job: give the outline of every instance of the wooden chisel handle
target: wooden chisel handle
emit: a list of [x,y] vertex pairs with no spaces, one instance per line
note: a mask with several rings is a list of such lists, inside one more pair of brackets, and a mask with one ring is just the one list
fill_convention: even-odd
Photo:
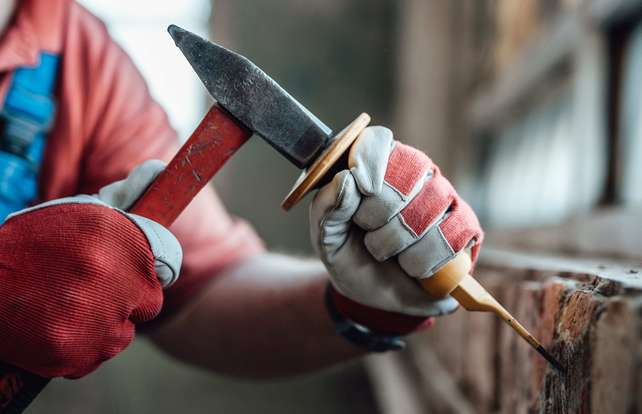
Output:
[[[234,119],[229,113],[217,105],[213,105],[194,132],[167,166],[151,184],[146,191],[128,211],[145,217],[169,227],[196,195],[226,162],[251,136],[251,132]],[[21,369],[0,363],[0,414],[21,414],[31,402],[51,379],[41,377]]]

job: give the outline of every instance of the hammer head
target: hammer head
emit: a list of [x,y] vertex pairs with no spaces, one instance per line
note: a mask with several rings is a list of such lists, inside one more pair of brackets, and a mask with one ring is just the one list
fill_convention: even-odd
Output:
[[306,168],[313,162],[326,146],[331,135],[331,130],[298,102],[263,71],[246,58],[174,25],[170,25],[168,31],[213,98],[239,121],[260,136],[299,168]]

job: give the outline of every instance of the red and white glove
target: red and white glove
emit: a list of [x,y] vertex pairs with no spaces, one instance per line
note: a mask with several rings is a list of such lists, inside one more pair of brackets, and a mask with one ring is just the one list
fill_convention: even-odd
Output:
[[164,167],[161,161],[148,161],[133,171],[127,179],[109,185],[93,196],[84,195],[54,200],[14,213],[0,228],[0,361],[14,365],[44,377],[62,376],[76,378],[84,376],[121,351],[132,341],[136,324],[150,320],[159,313],[162,303],[162,287],[171,284],[178,276],[183,255],[178,241],[167,229],[148,219],[125,212]]
[[428,278],[465,248],[471,248],[472,260],[476,260],[483,233],[474,212],[457,194],[447,179],[442,176],[438,167],[421,151],[395,141],[390,130],[382,127],[368,127],[360,136],[351,149],[349,156],[349,169],[337,174],[334,179],[317,193],[312,203],[310,213],[311,235],[313,244],[330,273],[335,305],[343,316],[378,332],[394,334],[406,334],[427,325],[430,317],[447,314],[456,311],[458,304],[452,297],[435,301],[420,286],[418,279]]

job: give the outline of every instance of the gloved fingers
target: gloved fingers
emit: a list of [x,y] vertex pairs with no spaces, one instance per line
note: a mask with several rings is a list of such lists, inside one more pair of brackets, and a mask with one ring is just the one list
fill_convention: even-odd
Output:
[[455,198],[455,192],[450,183],[438,172],[426,182],[421,190],[407,205],[402,211],[383,226],[367,234],[364,240],[367,248],[376,260],[382,261],[398,254],[419,240],[434,226],[441,220]]
[[439,226],[433,226],[420,240],[403,251],[399,254],[398,260],[401,267],[408,275],[419,279],[428,277],[454,257],[456,253],[451,247]]
[[[407,196],[403,196],[394,188],[384,182],[382,190],[378,195],[363,198],[362,202],[353,219],[354,223],[365,230],[370,231],[377,229],[386,224],[402,210],[409,200],[416,196],[423,186],[423,181],[419,180]],[[430,179],[427,175],[424,180]]]
[[351,219],[359,205],[361,197],[353,177],[347,169],[338,173],[332,181],[318,191],[310,207],[310,222],[312,243],[315,248],[322,250],[317,252],[323,257],[331,257],[343,246],[351,230]]
[[481,241],[482,233],[476,217],[468,205],[460,199],[456,199],[453,203],[452,207],[443,221],[429,230],[420,240],[399,254],[398,259],[401,268],[410,276],[421,279],[429,277],[464,249],[473,246],[476,240]]
[[163,292],[158,285],[158,281],[154,280],[152,284],[139,284],[138,288],[140,291],[138,297],[138,302],[135,307],[131,312],[128,319],[135,324],[140,324],[154,319],[161,312],[163,301]]
[[[388,160],[384,176],[381,191],[365,199],[354,218],[354,223],[367,230],[373,230],[379,228],[389,221],[403,209],[419,192],[433,174],[433,165],[431,160],[423,153],[409,146],[396,142]],[[377,144],[373,142],[371,146]]]
[[351,148],[349,155],[349,167],[360,191],[363,195],[368,196],[376,195],[381,192],[389,158],[395,144],[392,131],[387,128],[380,126],[374,126],[364,129]]
[[143,232],[147,238],[155,261],[155,272],[163,288],[168,287],[176,281],[179,275],[182,261],[182,249],[176,237],[165,227],[153,221],[141,216],[133,214],[126,214]]
[[455,252],[459,252],[467,248],[471,248],[471,258],[474,264],[478,255],[480,245],[483,240],[483,231],[477,217],[471,207],[462,199],[458,198],[454,202],[448,215],[440,226],[443,232],[446,236],[450,245]]
[[442,316],[450,314],[455,312],[459,307],[459,303],[455,299],[450,296],[431,302],[430,309],[431,313],[434,313],[430,316]]
[[[113,329],[109,330],[109,342],[110,346],[103,349],[96,355],[95,359],[91,361],[80,370],[77,369],[63,376],[68,379],[79,379],[95,371],[105,362],[115,357],[130,345],[135,336],[135,327],[133,322],[128,319],[121,324],[118,329]],[[74,361],[62,362],[60,361],[51,368],[58,366],[75,366]]]
[[104,202],[114,207],[124,210],[128,210],[143,193],[151,183],[164,169],[166,165],[163,161],[157,160],[147,160],[133,169],[125,179],[110,184],[100,189],[97,197]]
[[[363,249],[359,250],[360,239],[351,237],[346,243],[353,245],[345,248],[351,252],[353,259],[350,268],[340,269],[340,273],[345,273],[346,277],[332,277],[333,286],[342,294],[361,304],[383,310],[416,316],[439,316],[455,311],[458,303],[451,298],[439,300],[430,297],[423,289],[417,281],[409,277],[404,273],[396,262],[392,261],[378,263],[371,260]],[[359,257],[358,251],[363,251],[363,257]]]
[[[182,250],[178,241],[172,233],[160,224],[141,216],[126,213],[125,215],[135,223],[146,236],[153,254],[156,274],[162,286],[167,287],[176,281],[179,275],[182,259]],[[165,169],[165,162],[158,160],[148,160],[139,165],[130,172],[126,179],[118,181],[101,188],[98,194],[99,199],[109,205],[121,210],[126,210],[131,207],[147,188],[152,181]]]

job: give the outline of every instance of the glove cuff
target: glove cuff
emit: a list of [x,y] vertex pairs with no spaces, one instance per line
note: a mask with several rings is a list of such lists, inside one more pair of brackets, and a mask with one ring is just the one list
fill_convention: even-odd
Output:
[[363,305],[348,298],[340,293],[330,284],[328,288],[328,295],[336,310],[341,316],[367,328],[378,334],[404,336],[414,332],[429,328],[434,324],[434,318],[430,317],[414,316],[394,312],[386,311]]

